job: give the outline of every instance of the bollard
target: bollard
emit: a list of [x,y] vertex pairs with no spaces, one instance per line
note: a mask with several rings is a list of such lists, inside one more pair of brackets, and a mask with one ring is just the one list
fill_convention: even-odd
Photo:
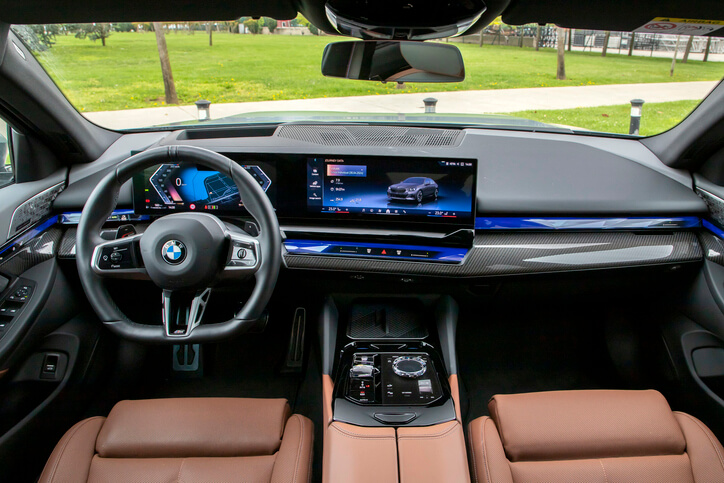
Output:
[[425,113],[435,113],[436,111],[436,105],[438,101],[436,98],[426,98],[423,100],[425,108]]
[[198,121],[201,122],[210,120],[210,106],[211,102],[207,100],[202,99],[195,102],[198,112]]
[[629,134],[634,135],[639,135],[640,124],[642,113],[642,107],[645,101],[641,99],[634,99],[630,101],[631,105],[631,108]]

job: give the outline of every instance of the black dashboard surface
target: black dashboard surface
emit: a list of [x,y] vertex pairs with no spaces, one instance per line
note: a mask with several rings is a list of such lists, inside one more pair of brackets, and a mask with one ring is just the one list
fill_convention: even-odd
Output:
[[[269,127],[268,136],[255,135],[246,138],[244,129],[197,131],[162,133],[125,135],[95,163],[74,167],[70,174],[70,185],[55,201],[57,211],[79,211],[99,178],[132,152],[154,145],[189,144],[214,150],[232,156],[255,154],[282,156],[363,156],[477,159],[476,215],[523,216],[681,216],[706,214],[705,203],[692,191],[692,182],[689,173],[664,166],[639,140],[578,135],[473,129],[456,131],[455,136],[444,137],[435,132],[444,130],[374,126],[295,126]],[[129,182],[119,195],[119,208],[132,208],[131,186]]]

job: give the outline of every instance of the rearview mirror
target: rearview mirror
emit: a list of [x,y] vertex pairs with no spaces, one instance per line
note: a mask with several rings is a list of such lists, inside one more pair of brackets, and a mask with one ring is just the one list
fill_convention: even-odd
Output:
[[439,82],[461,82],[465,79],[464,63],[459,50],[455,46],[436,43],[426,43],[411,41],[348,41],[327,44],[322,61],[322,75],[330,77],[386,82],[418,82],[422,83]]

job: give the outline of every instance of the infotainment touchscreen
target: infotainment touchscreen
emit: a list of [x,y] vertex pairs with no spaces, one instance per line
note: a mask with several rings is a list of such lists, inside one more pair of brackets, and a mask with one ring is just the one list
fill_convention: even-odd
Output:
[[309,212],[342,217],[346,215],[371,215],[382,217],[398,217],[408,219],[424,217],[454,222],[470,221],[474,212],[476,164],[472,159],[447,159],[384,157],[331,157],[309,157],[307,161],[307,208]]
[[[155,214],[173,211],[193,211],[212,212],[220,214],[236,214],[244,211],[236,185],[229,177],[216,171],[190,164],[169,163],[156,166],[134,176],[134,204],[136,213]],[[276,172],[272,166],[260,163],[241,166],[255,179],[274,203],[275,187],[273,181]]]

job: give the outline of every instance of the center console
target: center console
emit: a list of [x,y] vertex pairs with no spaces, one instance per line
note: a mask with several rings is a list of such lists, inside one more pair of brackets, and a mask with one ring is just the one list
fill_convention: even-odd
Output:
[[[325,413],[327,421],[324,444],[324,481],[380,480],[385,481],[470,481],[460,415],[456,360],[454,347],[458,305],[449,296],[387,297],[359,299],[341,295],[327,299],[321,318],[320,332],[322,347]],[[369,455],[374,458],[358,458],[360,454]]]
[[348,343],[342,351],[337,380],[335,385],[334,415],[336,420],[358,425],[371,426],[405,425],[414,426],[425,426],[455,419],[455,411],[445,370],[435,348],[426,342],[355,342]]

